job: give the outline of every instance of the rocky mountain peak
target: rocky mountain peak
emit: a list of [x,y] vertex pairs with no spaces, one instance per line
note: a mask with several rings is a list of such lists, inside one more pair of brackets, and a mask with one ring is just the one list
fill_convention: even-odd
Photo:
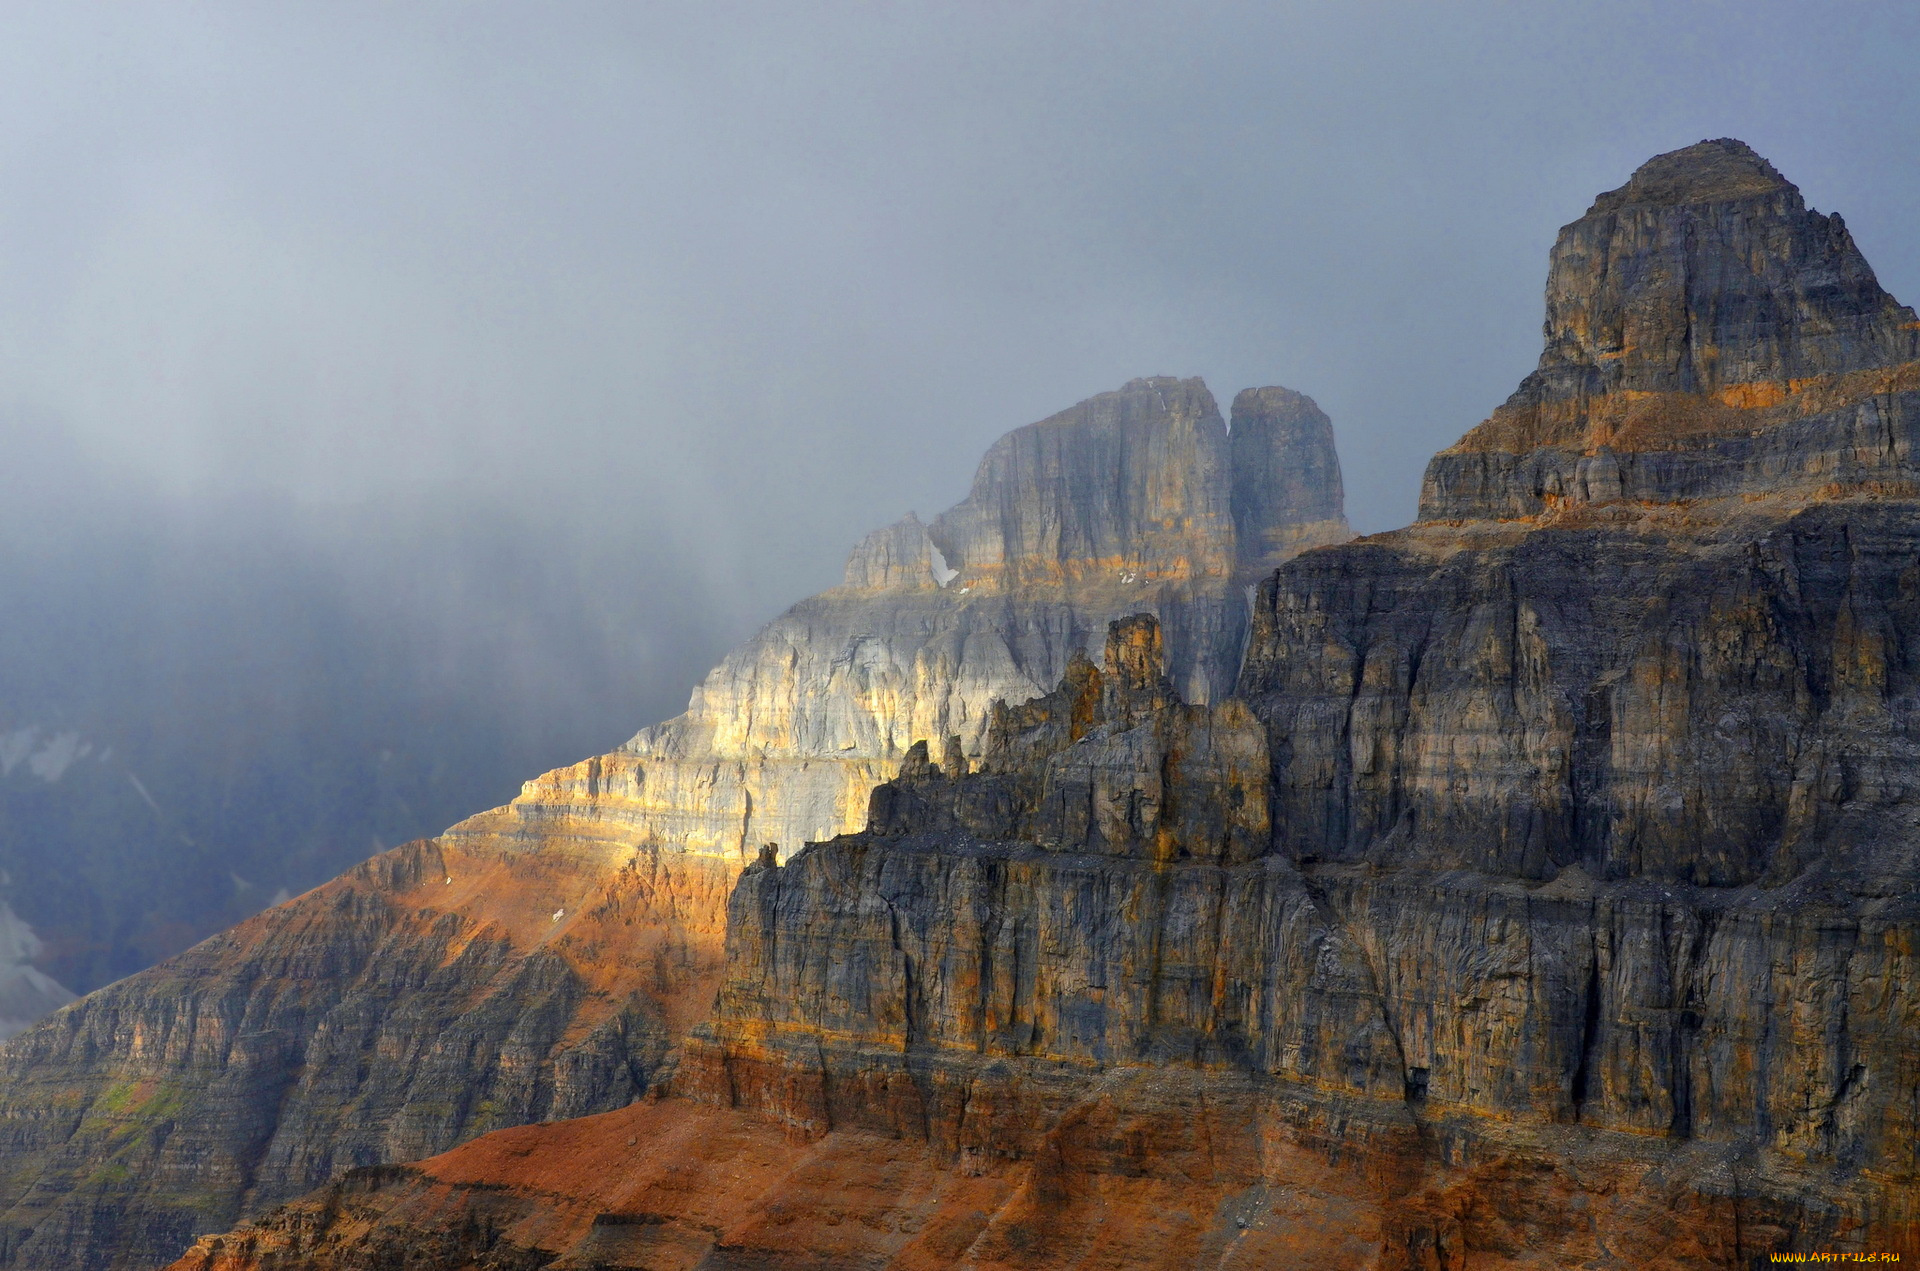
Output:
[[1235,397],[1231,437],[1211,392],[1200,378],[1143,377],[1001,437],[982,460],[968,498],[936,519],[927,530],[948,563],[965,571],[966,586],[993,588],[1065,581],[1259,577],[1303,549],[1349,538],[1331,424],[1310,398],[1286,388],[1249,389]]
[[1777,383],[1911,360],[1916,354],[1914,313],[1885,293],[1839,217],[1808,210],[1798,190],[1743,142],[1709,141],[1651,159],[1623,186],[1598,198],[1586,216],[1562,229],[1550,258],[1544,348],[1539,369],[1516,393],[1516,403],[1543,402],[1620,391],[1700,393],[1742,384]]
[[968,498],[935,520],[930,534],[950,562],[966,571],[968,585],[1016,585],[1129,574],[1169,579],[1230,574],[1233,543],[1227,427],[1210,392],[1199,378],[1141,377],[1002,437],[983,458]]
[[1625,185],[1598,196],[1588,215],[1612,211],[1628,205],[1652,205],[1671,207],[1758,198],[1781,193],[1800,193],[1767,160],[1742,141],[1728,138],[1701,141],[1690,146],[1653,157],[1636,170]]
[[1242,580],[1259,579],[1307,547],[1348,538],[1343,508],[1343,484],[1330,419],[1310,397],[1285,387],[1271,386],[1241,390],[1232,403],[1229,447],[1232,476],[1231,500],[1237,540],[1236,549]]
[[1549,259],[1543,349],[1539,364],[1504,405],[1430,466],[1421,506],[1423,519],[1530,516],[1563,504],[1632,500],[1659,502],[1818,489],[1834,484],[1911,479],[1909,451],[1888,420],[1920,421],[1920,320],[1882,288],[1840,217],[1810,210],[1797,189],[1745,143],[1721,138],[1657,156],[1560,232]]

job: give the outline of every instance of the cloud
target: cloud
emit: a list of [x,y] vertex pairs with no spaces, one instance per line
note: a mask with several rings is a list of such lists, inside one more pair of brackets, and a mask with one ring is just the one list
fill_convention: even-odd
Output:
[[958,498],[976,456],[995,435],[1140,373],[1206,373],[1219,395],[1278,381],[1314,394],[1336,418],[1356,524],[1383,529],[1410,516],[1421,464],[1497,404],[1534,357],[1545,251],[1554,230],[1651,152],[1728,131],[1752,139],[1823,206],[1841,206],[1897,292],[1920,289],[1911,225],[1920,187],[1910,167],[1917,91],[1898,67],[1915,44],[1915,20],[1896,7],[1751,6],[1181,5],[462,5],[19,7],[4,18],[0,111],[0,398],[141,483],[183,499],[243,487],[324,503],[435,482],[503,502],[563,504],[582,520],[615,526],[640,502],[682,528],[701,565],[759,614],[830,577],[862,529]]

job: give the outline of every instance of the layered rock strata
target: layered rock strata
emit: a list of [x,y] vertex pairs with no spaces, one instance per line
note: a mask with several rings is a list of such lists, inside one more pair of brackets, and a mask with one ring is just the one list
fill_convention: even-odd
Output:
[[1568,502],[1699,499],[1870,481],[1910,483],[1920,476],[1913,445],[1920,426],[1920,320],[1881,288],[1839,216],[1810,211],[1798,190],[1742,142],[1719,139],[1655,158],[1561,231],[1550,258],[1544,346],[1539,365],[1499,411],[1430,464],[1421,499],[1422,519],[1529,516]]
[[[1301,815],[1267,780],[1321,764],[1292,715],[1184,706],[1110,669],[1077,668],[1059,692],[1019,713],[982,773],[955,779],[917,761],[874,796],[871,829],[744,873],[730,903],[726,977],[714,1018],[699,1030],[681,1086],[698,1097],[772,1116],[809,1135],[841,1130],[909,1136],[958,1164],[1034,1161],[1072,1141],[1075,1167],[1091,1177],[1157,1175],[1196,1133],[1214,1136],[1208,1183],[1245,1191],[1286,1186],[1301,1154],[1397,1181],[1375,1198],[1367,1266],[1506,1265],[1521,1226],[1528,1255],[1566,1266],[1613,1246],[1638,1248],[1649,1266],[1723,1266],[1779,1248],[1912,1248],[1920,1237],[1920,1132],[1913,1119],[1920,1074],[1908,1044],[1920,1024],[1919,911],[1911,866],[1869,853],[1770,888],[1686,884],[1664,868],[1569,861],[1549,880],[1463,852],[1443,834],[1416,853],[1377,827],[1366,838],[1387,850],[1351,864],[1315,860],[1288,840]],[[1364,718],[1371,706],[1332,677],[1314,686]],[[1293,642],[1270,626],[1258,647],[1305,651],[1324,634]],[[1485,627],[1455,640],[1478,660],[1492,656]],[[1312,588],[1314,570],[1303,561],[1274,584]],[[1118,1086],[1130,1091],[1123,1108],[1095,1112]],[[1285,1144],[1278,1170],[1256,1145]],[[1494,678],[1512,683],[1523,649]]]
[[847,1129],[804,1140],[763,1119],[670,1098],[579,1121],[502,1131],[420,1165],[361,1170],[236,1232],[203,1238],[171,1271],[246,1271],[295,1266],[311,1271],[360,1271],[372,1267],[602,1268],[689,1271],[693,1268],[894,1268],[924,1271],[956,1267],[1045,1269],[1069,1266],[1273,1268],[1359,1266],[1379,1237],[1379,1214],[1390,1184],[1353,1166],[1316,1166],[1301,1154],[1288,1190],[1249,1194],[1216,1169],[1209,1145],[1165,1143],[1157,1173],[1095,1178],[1047,1159],[956,1170],[919,1140]]
[[1235,401],[1231,435],[1201,380],[1141,379],[1001,438],[984,457],[967,499],[924,526],[913,515],[868,537],[850,557],[843,586],[802,602],[729,657],[697,688],[687,714],[640,733],[593,768],[551,773],[519,803],[529,817],[597,795],[582,784],[618,785],[636,832],[652,841],[743,861],[768,841],[785,851],[862,826],[868,791],[891,776],[914,739],[958,737],[969,755],[979,756],[994,700],[1020,701],[1049,691],[1073,655],[1097,645],[1107,621],[1131,612],[1156,612],[1166,625],[1173,677],[1194,701],[1224,694],[1234,681],[1247,627],[1242,584],[1304,549],[1349,538],[1330,424],[1310,399],[1282,388],[1247,390]]
[[[1161,1136],[1181,1134],[1199,1100],[1233,1102],[1260,1137],[1370,1161],[1454,1208],[1385,1207],[1378,1265],[1739,1265],[1777,1250],[1920,1253],[1920,965],[1920,809],[1913,780],[1920,698],[1920,499],[1900,475],[1911,314],[1880,293],[1844,234],[1738,143],[1712,142],[1655,160],[1563,235],[1554,259],[1547,356],[1513,403],[1431,467],[1425,523],[1296,559],[1262,587],[1238,695],[1195,720],[1157,694],[1149,723],[1131,723],[1086,666],[1053,698],[1019,714],[983,774],[952,779],[916,763],[875,796],[871,829],[742,877],[730,907],[727,980],[682,1084],[709,1099],[770,1114],[808,1133],[845,1129],[915,1135],[958,1162],[1033,1159],[1071,1130],[1091,1174],[1151,1172]],[[1265,783],[1218,777],[1221,724],[1241,711],[1260,722],[1270,762]],[[1549,480],[1608,461],[1619,407],[1653,455],[1616,485]],[[1125,1116],[1089,1129],[1090,1090],[1123,1073],[1142,1091]],[[1686,1240],[1645,1242],[1656,1212],[1688,1214]],[[1268,830],[1251,855],[1235,847],[1237,819]],[[1838,448],[1829,424],[1887,443]],[[1529,1236],[1474,1225],[1490,1209]],[[1285,1180],[1252,1168],[1236,1176],[1249,1189]],[[1530,1197],[1494,1185],[1518,1176],[1542,1183]]]
[[1237,449],[1200,381],[1142,380],[1001,440],[965,503],[930,528],[911,518],[867,538],[850,557],[845,585],[794,607],[713,672],[685,716],[645,732],[623,749],[530,781],[518,800],[376,861],[156,968],[94,994],[0,1050],[0,1266],[152,1267],[204,1232],[319,1185],[345,1169],[428,1156],[494,1127],[618,1108],[671,1070],[674,1042],[709,1004],[718,974],[727,886],[766,841],[786,847],[860,823],[871,787],[893,773],[914,736],[953,738],[960,751],[982,748],[994,699],[1024,700],[1052,681],[1114,614],[1142,607],[1163,612],[1182,682],[1201,695],[1230,680],[1248,620],[1236,537],[1244,524],[1261,557],[1345,532],[1337,504],[1317,495],[1293,521],[1284,496],[1235,510],[1234,463],[1284,470],[1290,448],[1308,473],[1338,476],[1326,431],[1253,422]]
[[0,1098],[6,1202],[0,1247],[8,1266],[154,1267],[175,1256],[198,1232],[229,1225],[245,1212],[309,1190],[351,1167],[420,1157],[496,1127],[621,1107],[660,1079],[675,1040],[703,1012],[717,978],[729,870],[709,859],[629,847],[616,859],[586,851],[513,854],[429,841],[408,845],[55,1015],[8,1046]]

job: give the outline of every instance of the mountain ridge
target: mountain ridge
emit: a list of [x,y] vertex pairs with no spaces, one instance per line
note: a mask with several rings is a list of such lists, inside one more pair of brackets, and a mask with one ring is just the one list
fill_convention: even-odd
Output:
[[[1294,557],[1260,583],[1235,692],[1194,700],[1169,662],[1165,617],[1116,618],[1102,660],[1074,656],[1045,694],[998,707],[978,755],[923,734],[871,797],[864,830],[756,859],[732,886],[716,1007],[690,1034],[668,1098],[629,1119],[539,1126],[317,1196],[196,1246],[181,1271],[253,1271],[294,1253],[324,1268],[477,1230],[490,1255],[614,1266],[1369,1266],[1391,1271],[1548,1266],[1719,1268],[1791,1253],[1920,1255],[1920,887],[1920,485],[1909,480],[1908,312],[1880,291],[1847,236],[1745,148],[1721,141],[1659,157],[1563,233],[1551,261],[1543,364],[1492,419],[1435,459],[1419,523]],[[735,1137],[774,1129],[795,1146],[790,1183],[734,1183]],[[634,1190],[535,1174],[578,1143],[609,1154]],[[673,1165],[703,1179],[689,1195],[656,1182],[667,1161],[618,1129],[645,1123],[672,1140]],[[681,1125],[707,1126],[716,1146],[693,1146]]]
[[[669,1079],[681,1038],[718,988],[726,897],[733,877],[773,843],[776,856],[862,823],[869,794],[925,732],[975,754],[986,744],[994,700],[1032,697],[1124,611],[1162,611],[1175,666],[1189,692],[1219,692],[1231,679],[1248,621],[1235,537],[1247,525],[1263,557],[1349,534],[1337,504],[1317,495],[1308,521],[1271,493],[1233,519],[1232,445],[1216,404],[1200,380],[1140,380],[1005,437],[975,487],[945,587],[932,573],[935,536],[915,518],[871,534],[850,553],[846,582],[779,616],[696,687],[688,712],[609,753],[536,777],[513,802],[402,848],[53,1016],[0,1052],[0,1138],[9,1144],[11,1171],[0,1171],[0,1266],[155,1266],[199,1234],[311,1189],[347,1169],[427,1156],[502,1125],[617,1108]],[[1312,473],[1338,472],[1330,428],[1249,425],[1240,452],[1272,469],[1293,452]],[[1206,515],[1178,515],[1187,499]]]

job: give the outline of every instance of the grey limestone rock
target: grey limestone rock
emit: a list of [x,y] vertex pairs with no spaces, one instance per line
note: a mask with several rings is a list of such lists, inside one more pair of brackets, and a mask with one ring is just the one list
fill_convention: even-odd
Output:
[[637,734],[616,761],[627,768],[634,831],[662,844],[738,859],[767,840],[787,851],[862,825],[869,790],[891,775],[914,740],[957,738],[967,756],[982,754],[994,700],[1019,702],[1048,692],[1076,653],[1098,645],[1108,621],[1131,612],[1157,613],[1165,633],[1170,677],[1184,695],[1200,703],[1224,693],[1234,680],[1246,631],[1244,584],[1304,549],[1348,538],[1330,424],[1309,399],[1284,389],[1250,390],[1239,397],[1233,438],[1203,382],[1160,377],[1138,380],[1000,438],[983,458],[968,498],[924,527],[915,515],[870,535],[852,552],[843,586],[802,602],[727,657],[697,690],[687,714]]
[[1839,217],[1808,210],[1799,191],[1742,142],[1718,139],[1656,157],[1561,232],[1550,256],[1544,347],[1538,367],[1494,416],[1430,464],[1420,501],[1423,520],[1534,515],[1560,502],[1667,501],[1811,489],[1833,482],[1912,481],[1918,474],[1913,451],[1920,410],[1920,320],[1883,290]]
[[[1694,1266],[1769,1249],[1911,1249],[1920,1193],[1920,722],[1920,491],[1900,478],[1912,315],[1880,292],[1837,220],[1816,216],[1757,155],[1724,141],[1660,157],[1561,236],[1550,293],[1547,354],[1512,402],[1430,471],[1427,523],[1298,556],[1263,583],[1235,697],[1194,708],[1161,676],[1146,622],[1115,624],[1106,665],[1079,658],[1048,696],[998,710],[982,774],[959,778],[917,767],[875,792],[870,827],[741,881],[730,904],[726,981],[694,1053],[710,1094],[809,1128],[853,1125],[925,1137],[961,1153],[1043,1153],[1077,1114],[1072,1091],[1117,1070],[1237,1072],[1271,1105],[1335,1099],[1334,1152],[1362,1152],[1409,1116],[1445,1175],[1470,1191],[1486,1161],[1544,1173],[1605,1159],[1683,1175],[1707,1148],[1729,1173],[1692,1175],[1693,1205],[1722,1225]],[[1445,1265],[1508,1265],[1522,1248],[1461,1230]],[[1536,1232],[1563,1222],[1565,1195],[1524,1211]],[[1638,1239],[1629,1213],[1601,1235]]]

